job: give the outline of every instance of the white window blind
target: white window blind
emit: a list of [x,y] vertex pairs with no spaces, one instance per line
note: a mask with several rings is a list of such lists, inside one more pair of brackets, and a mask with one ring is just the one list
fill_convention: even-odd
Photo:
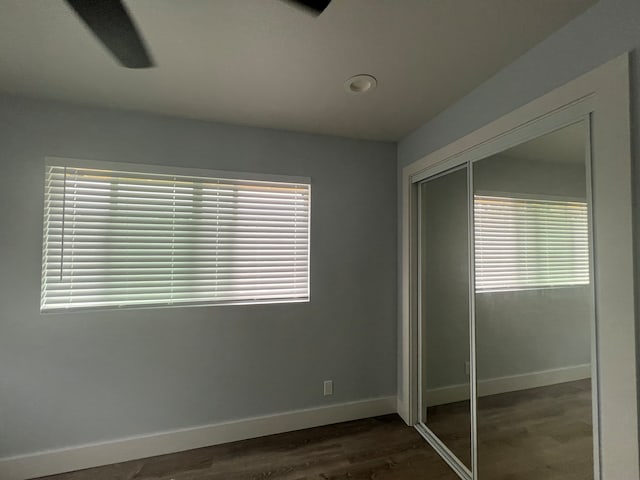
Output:
[[588,216],[586,203],[582,202],[547,200],[474,195],[474,231],[476,292],[515,290],[589,284]]
[[306,183],[293,183],[222,178],[210,178],[57,166],[47,166],[46,172],[41,307],[43,311],[74,308],[148,306],[187,304],[222,304],[309,301],[309,251],[310,185]]

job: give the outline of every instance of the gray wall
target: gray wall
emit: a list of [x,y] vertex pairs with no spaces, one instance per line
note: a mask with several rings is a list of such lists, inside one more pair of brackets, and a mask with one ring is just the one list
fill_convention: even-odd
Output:
[[[627,51],[633,51],[631,59],[631,101],[633,152],[634,159],[638,158],[640,151],[640,125],[638,121],[640,114],[640,64],[637,50],[640,45],[640,2],[636,0],[600,0],[597,4],[529,51],[449,108],[400,141],[398,147],[398,179],[404,166],[440,148],[584,73]],[[636,164],[633,182],[636,202],[639,197],[640,183]],[[639,219],[640,209],[635,208],[636,224]],[[402,392],[403,384],[398,384],[398,391]]]
[[[0,457],[290,410],[396,394],[395,268],[396,234],[395,145],[291,133],[70,106],[0,96],[0,310]],[[46,155],[102,160],[308,176],[312,178],[311,303],[297,304],[203,307],[53,314],[39,314],[44,160]],[[334,379],[335,395],[322,397],[322,380]]]

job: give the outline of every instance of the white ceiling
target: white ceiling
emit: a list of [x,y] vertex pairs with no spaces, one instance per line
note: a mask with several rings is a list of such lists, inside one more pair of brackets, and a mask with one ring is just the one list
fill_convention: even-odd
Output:
[[[158,67],[146,70],[128,70],[117,65],[62,0],[0,0],[0,91],[12,94],[53,98],[78,103],[248,125],[380,140],[397,140],[417,128],[595,2],[591,0],[333,0],[327,10],[317,19],[281,0],[130,0],[126,2],[154,57]],[[378,89],[363,97],[346,94],[342,84],[349,76],[366,72],[378,77]]]

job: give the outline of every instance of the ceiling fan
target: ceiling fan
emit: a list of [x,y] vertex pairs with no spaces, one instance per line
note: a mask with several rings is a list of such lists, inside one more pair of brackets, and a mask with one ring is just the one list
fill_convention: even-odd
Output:
[[[128,68],[149,68],[154,66],[153,60],[146,46],[144,41],[128,11],[121,0],[65,0],[69,5],[84,22],[94,34],[112,54],[121,65]],[[331,0],[286,0],[306,9],[317,16],[328,6]]]

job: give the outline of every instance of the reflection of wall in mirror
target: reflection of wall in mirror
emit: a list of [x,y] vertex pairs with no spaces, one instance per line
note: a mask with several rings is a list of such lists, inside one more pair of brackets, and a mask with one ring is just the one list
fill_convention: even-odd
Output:
[[[589,375],[590,350],[589,303],[590,286],[577,286],[502,292],[488,292],[476,294],[477,343],[479,394],[488,394],[586,377]],[[522,196],[541,196],[584,200],[586,196],[585,166],[576,163],[544,162],[511,158],[507,152],[474,163],[474,191],[484,193],[509,192]],[[430,403],[434,404],[465,398],[468,379],[463,370],[465,352],[459,352],[457,341],[448,357],[454,354],[460,357],[448,362],[434,362],[437,373],[427,377],[427,390],[432,391]],[[457,252],[466,247],[466,240],[459,235],[449,237],[449,248]],[[463,210],[451,203],[452,197],[448,196],[438,206],[449,205],[449,215],[460,215]],[[443,278],[454,288],[460,288],[462,279]],[[450,319],[461,323],[454,330],[464,329],[463,320],[457,316]],[[453,299],[461,295],[451,293]]]
[[468,260],[467,179],[465,170],[460,170],[427,182],[422,187],[422,224],[422,253],[421,257],[422,287],[422,319],[424,383],[427,393],[427,404],[431,403],[429,389],[445,385],[467,384],[457,388],[463,390],[463,395],[469,397],[468,378],[465,373],[465,364],[469,359],[468,280]]

